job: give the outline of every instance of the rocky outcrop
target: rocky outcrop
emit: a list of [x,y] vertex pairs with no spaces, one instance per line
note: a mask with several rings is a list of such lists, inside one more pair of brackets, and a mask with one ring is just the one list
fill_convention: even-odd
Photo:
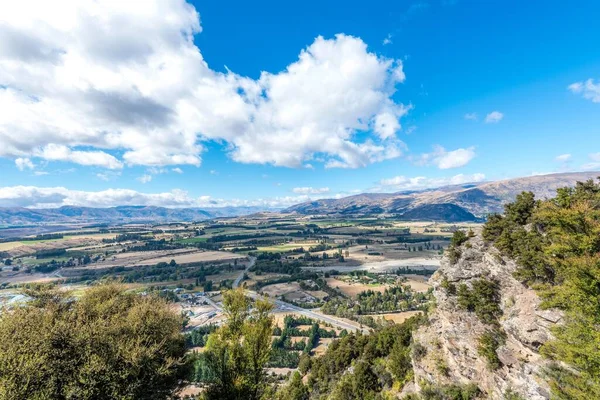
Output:
[[[543,371],[548,362],[538,353],[538,348],[552,337],[549,327],[561,322],[562,314],[557,311],[540,309],[541,300],[534,291],[524,286],[512,276],[516,266],[514,262],[502,258],[496,249],[485,244],[480,237],[474,237],[461,247],[461,258],[453,265],[444,257],[441,267],[431,279],[437,304],[429,316],[429,323],[419,329],[414,336],[415,346],[413,361],[417,391],[426,382],[438,385],[475,383],[491,399],[503,399],[506,392],[511,391],[526,399],[542,400],[550,398],[550,390],[543,378]],[[500,287],[502,315],[499,319],[499,326],[506,334],[505,344],[500,346],[496,352],[502,364],[500,368],[493,370],[488,367],[486,359],[478,355],[479,339],[483,333],[490,330],[491,326],[482,323],[475,314],[459,308],[456,295],[449,294],[441,285],[444,278],[457,287],[463,283],[470,287],[472,280],[484,278],[497,281]]]

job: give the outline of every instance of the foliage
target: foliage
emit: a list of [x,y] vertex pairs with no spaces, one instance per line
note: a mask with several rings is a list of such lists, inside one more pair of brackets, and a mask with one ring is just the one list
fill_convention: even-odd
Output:
[[548,378],[557,399],[575,399],[600,398],[600,195],[600,184],[590,181],[578,182],[575,187],[558,189],[555,198],[536,202],[532,193],[524,193],[518,196],[515,202],[507,205],[504,216],[495,215],[490,217],[483,230],[484,239],[493,243],[503,254],[515,258],[519,267],[514,276],[536,289],[543,300],[543,307],[557,307],[565,312],[565,323],[552,328],[556,339],[546,343],[541,348],[541,353],[552,359],[570,364],[570,369],[560,368],[558,363],[548,370]]
[[465,232],[461,230],[458,230],[454,232],[452,237],[450,241],[451,246],[458,247],[465,243],[469,238]]
[[454,283],[450,282],[446,276],[444,276],[440,285],[446,292],[449,295],[456,295],[457,291],[456,285]]
[[[382,390],[390,388],[394,382],[404,383],[412,377],[412,367],[410,359],[410,351],[412,339],[412,332],[422,321],[422,317],[413,317],[402,324],[389,326],[368,335],[363,335],[359,333],[351,333],[331,343],[324,355],[302,363],[302,370],[308,374],[307,388],[311,398],[346,399],[374,399]],[[280,391],[279,396],[288,396],[289,386],[284,386]]]
[[406,396],[402,399],[407,400],[473,400],[481,398],[481,390],[474,384],[469,384],[467,385],[442,385],[440,386],[424,385],[420,394],[414,394]]
[[500,301],[499,286],[496,281],[481,278],[472,282],[471,289],[465,284],[459,285],[457,292],[458,306],[462,309],[475,313],[480,320],[485,323],[490,324],[496,323],[498,318],[502,312],[499,305]]
[[236,289],[224,293],[223,308],[228,322],[209,336],[206,350],[203,354],[200,367],[204,369],[202,376],[207,387],[202,396],[206,399],[248,399],[255,400],[263,398],[268,391],[265,368],[271,356],[271,335],[273,328],[273,318],[270,313],[274,305],[265,299],[260,299],[252,303],[245,295],[242,289]]
[[86,291],[79,300],[73,300],[71,294],[48,287],[37,287],[26,292],[33,299],[24,305],[0,315],[0,399],[115,399],[166,398],[174,391],[183,372],[184,338],[180,333],[182,318],[170,309],[165,301],[152,296],[140,296],[125,292],[123,287],[112,284],[93,287]]
[[213,332],[217,329],[217,325],[211,324],[207,325],[199,326],[189,333],[185,335],[185,341],[187,347],[204,347],[208,339],[209,334]]
[[481,335],[478,341],[478,354],[486,359],[488,366],[491,370],[495,370],[501,367],[502,364],[497,354],[497,349],[505,343],[506,335],[498,329],[493,329],[485,332]]
[[352,319],[358,320],[357,316],[386,312],[405,311],[423,309],[431,297],[430,293],[413,292],[409,286],[399,286],[390,287],[385,289],[383,293],[370,290],[364,291],[358,294],[356,299],[343,298],[339,297],[330,299],[325,303],[321,309],[324,313]]
[[276,400],[309,400],[309,393],[308,389],[302,381],[302,378],[299,372],[295,372],[292,376],[291,381],[281,390],[277,394]]

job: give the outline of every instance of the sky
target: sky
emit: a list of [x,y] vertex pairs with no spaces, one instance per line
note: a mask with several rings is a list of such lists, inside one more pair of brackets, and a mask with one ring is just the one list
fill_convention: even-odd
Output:
[[59,0],[51,2],[26,0],[18,2],[0,2],[0,205],[29,207],[147,205],[178,207],[250,206],[283,207],[307,200],[369,192],[394,192],[549,173],[600,169],[600,2],[460,0],[338,1],[211,1],[155,0],[133,1]]

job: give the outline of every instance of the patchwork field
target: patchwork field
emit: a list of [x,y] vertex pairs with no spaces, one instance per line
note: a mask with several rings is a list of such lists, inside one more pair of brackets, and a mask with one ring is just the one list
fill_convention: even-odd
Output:
[[389,285],[381,284],[368,284],[349,282],[334,278],[327,278],[326,281],[329,286],[339,291],[345,295],[351,297],[355,297],[360,293],[367,290],[371,290],[377,292],[384,292]]
[[395,313],[391,313],[379,314],[378,316],[379,318],[383,318],[389,321],[392,321],[398,324],[402,323],[403,322],[407,319],[411,317],[423,313],[420,311],[405,311],[407,312]]

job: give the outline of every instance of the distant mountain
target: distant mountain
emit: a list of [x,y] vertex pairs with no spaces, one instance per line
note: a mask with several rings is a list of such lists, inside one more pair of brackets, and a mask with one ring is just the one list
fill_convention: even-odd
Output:
[[160,222],[200,221],[218,217],[226,217],[244,215],[265,211],[265,207],[219,207],[202,209],[198,208],[170,208],[150,206],[122,206],[107,208],[100,208],[69,206],[64,206],[59,208],[45,209],[15,208],[0,208],[0,225],[57,224],[90,223],[116,223],[147,222],[151,223]]
[[503,205],[515,199],[516,195],[524,191],[532,191],[539,199],[554,197],[557,187],[574,186],[576,182],[598,178],[600,172],[579,172],[532,176],[498,181],[448,186],[420,191],[410,191],[386,194],[378,193],[366,193],[338,199],[324,199],[298,204],[283,210],[283,212],[304,214],[331,215],[360,215],[393,214],[404,220],[430,220],[451,222],[474,221],[484,217],[490,213],[503,211]]

